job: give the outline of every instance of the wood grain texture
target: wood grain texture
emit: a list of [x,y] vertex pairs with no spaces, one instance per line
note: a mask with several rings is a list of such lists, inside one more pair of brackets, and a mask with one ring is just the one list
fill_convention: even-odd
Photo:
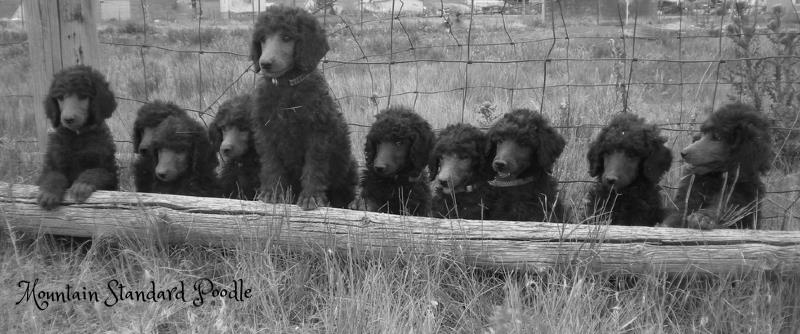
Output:
[[429,253],[434,247],[468,263],[481,266],[542,270],[555,266],[582,264],[595,271],[664,272],[670,273],[691,272],[725,273],[764,270],[782,273],[800,273],[800,232],[741,230],[702,231],[686,229],[563,224],[528,222],[452,220],[402,216],[329,208],[307,211],[300,210],[297,206],[225,199],[123,192],[97,191],[82,205],[69,202],[53,211],[43,211],[34,203],[38,189],[34,185],[0,183],[0,214],[15,231],[96,237],[103,236],[155,238],[166,243],[197,243],[228,246],[245,241],[266,242],[304,249],[334,248],[355,250],[361,254],[382,252]]

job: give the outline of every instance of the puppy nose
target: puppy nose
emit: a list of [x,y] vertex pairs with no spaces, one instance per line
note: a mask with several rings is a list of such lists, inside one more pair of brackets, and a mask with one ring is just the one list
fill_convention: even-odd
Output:
[[66,124],[72,124],[75,120],[75,118],[73,117],[66,117],[62,119]]
[[272,64],[273,63],[269,62],[263,61],[265,62],[260,62],[259,65],[261,69],[269,71]]
[[440,180],[438,181],[440,186],[440,187],[447,188],[449,188],[449,182],[445,180]]
[[507,165],[505,161],[499,160],[497,160],[493,162],[493,167],[497,170],[503,170],[505,169]]
[[386,168],[385,166],[375,166],[374,168],[377,173],[382,174],[385,172]]
[[165,172],[157,172],[156,175],[158,179],[162,180],[166,179],[167,175],[167,173]]
[[147,148],[140,147],[139,152],[140,155],[148,155],[149,151]]
[[232,149],[229,147],[226,147],[222,148],[221,152],[224,156],[228,156],[232,153]]
[[606,183],[609,185],[614,185],[615,183],[618,179],[616,176],[607,176],[604,178]]
[[685,151],[681,151],[680,153],[682,158],[685,159],[687,155],[687,153]]

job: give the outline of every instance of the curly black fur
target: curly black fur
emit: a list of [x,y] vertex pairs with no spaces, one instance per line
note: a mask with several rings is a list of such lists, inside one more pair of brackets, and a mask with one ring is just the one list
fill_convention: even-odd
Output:
[[[367,203],[373,203],[381,212],[422,216],[428,216],[430,212],[431,191],[428,182],[428,175],[424,169],[427,165],[435,136],[429,123],[409,108],[398,106],[393,106],[379,113],[367,136],[364,148],[366,164],[366,169],[362,176],[360,184],[362,190],[361,195]],[[406,164],[392,176],[382,176],[375,172],[373,163],[377,153],[377,148],[381,141],[396,142],[394,141],[407,140],[410,144]]]
[[765,187],[760,177],[771,168],[771,161],[774,156],[769,129],[769,120],[750,105],[739,103],[732,103],[723,106],[709,116],[700,129],[702,133],[714,133],[730,148],[727,161],[716,171],[701,175],[695,174],[692,182],[691,174],[685,175],[679,187],[674,203],[678,206],[677,210],[664,221],[666,226],[684,226],[683,220],[695,211],[716,207],[719,203],[722,189],[726,189],[725,197],[731,196],[727,206],[740,208],[756,203],[756,210],[729,227],[733,228],[755,228],[760,214],[760,204],[765,192]]
[[432,217],[444,218],[481,219],[489,216],[486,194],[489,188],[487,181],[491,178],[492,172],[486,154],[488,137],[479,129],[469,124],[451,124],[441,131],[437,137],[429,165],[432,180],[437,177],[441,157],[446,154],[455,154],[461,157],[470,157],[472,176],[464,182],[469,187],[463,191],[447,194],[443,192],[441,188],[436,188],[432,201]]
[[133,146],[134,150],[137,154],[137,158],[133,165],[135,190],[139,192],[152,192],[151,186],[155,177],[152,173],[155,168],[155,156],[154,158],[152,147],[140,147],[143,137],[144,132],[146,128],[157,128],[159,124],[168,117],[173,116],[181,118],[189,119],[189,117],[183,109],[170,102],[156,100],[142,106],[137,112],[137,116],[134,122],[133,139]]
[[[56,130],[49,135],[42,173],[37,183],[40,187],[39,203],[44,207],[49,209],[59,204],[67,189],[76,184],[88,185],[97,190],[118,190],[117,167],[115,157],[116,148],[110,131],[105,121],[115,110],[117,105],[108,83],[101,73],[88,66],[78,65],[63,70],[55,74],[47,96],[43,101],[47,117]],[[61,111],[57,100],[61,97],[75,95],[89,98],[89,114],[82,128],[76,132],[61,125]],[[44,197],[51,198],[44,201]]]
[[[222,197],[254,200],[260,185],[259,179],[260,165],[252,134],[248,143],[248,148],[239,158],[226,160],[218,177],[218,183]],[[221,104],[213,122],[209,126],[209,135],[214,153],[219,151],[222,140],[222,131],[227,126],[233,126],[242,131],[251,131],[251,124],[250,111],[252,107],[252,98],[250,94],[235,96]]]
[[256,90],[252,114],[255,145],[261,161],[261,171],[259,175],[263,197],[270,201],[278,191],[291,188],[295,195],[293,201],[302,201],[316,196],[325,195],[331,206],[343,208],[353,201],[357,179],[357,165],[351,151],[348,126],[329,92],[328,85],[316,66],[328,50],[325,32],[313,16],[304,10],[282,6],[273,6],[260,15],[256,24],[251,45],[251,57],[257,69],[261,50],[261,43],[268,34],[281,31],[295,39],[294,68],[276,80],[260,79]]
[[610,213],[612,225],[631,225],[654,226],[662,221],[664,217],[663,201],[660,194],[661,188],[657,185],[672,163],[672,152],[664,145],[667,140],[655,125],[647,124],[643,118],[629,113],[621,113],[614,117],[591,144],[587,156],[589,164],[589,174],[599,180],[604,172],[604,155],[619,150],[624,151],[629,156],[639,158],[639,167],[636,178],[626,188],[614,190],[608,185],[599,182],[588,192],[586,200],[588,214],[593,215],[602,213],[605,205],[605,209],[614,208]]
[[[163,120],[157,127],[154,133],[152,163],[148,165],[142,165],[141,168],[150,168],[146,174],[152,177],[148,180],[142,180],[148,183],[147,187],[151,192],[156,193],[198,196],[214,196],[218,194],[215,175],[214,171],[218,163],[215,153],[211,148],[206,129],[197,121],[187,117],[172,115]],[[177,152],[189,152],[190,168],[177,179],[171,182],[165,182],[155,177],[155,169],[157,161],[157,152],[164,148],[173,150]]]
[[565,213],[564,208],[558,198],[558,186],[557,181],[551,174],[555,162],[562,152],[566,144],[565,140],[554,128],[550,126],[549,121],[540,114],[527,109],[516,109],[500,118],[488,131],[489,143],[487,158],[493,159],[498,141],[508,139],[532,148],[531,164],[528,169],[519,174],[518,179],[532,177],[534,181],[521,185],[506,187],[491,186],[490,192],[489,219],[494,220],[535,221],[542,221],[552,218],[556,220],[563,220]]

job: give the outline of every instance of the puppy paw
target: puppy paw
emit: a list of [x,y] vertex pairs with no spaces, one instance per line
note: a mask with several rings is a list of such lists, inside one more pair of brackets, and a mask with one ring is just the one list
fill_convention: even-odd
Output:
[[71,196],[75,201],[81,203],[86,201],[96,189],[94,185],[86,183],[80,182],[76,182],[68,189],[67,194]]
[[62,202],[63,194],[53,192],[44,190],[40,190],[40,192],[37,198],[37,202],[43,209],[47,210],[51,210],[58,206]]
[[698,211],[691,214],[686,218],[688,228],[705,230],[709,230],[713,229],[716,225],[715,219],[711,216],[701,211]]
[[299,206],[304,210],[313,210],[319,207],[326,206],[328,205],[328,201],[326,196],[323,192],[308,193],[303,192],[299,196],[297,204]]

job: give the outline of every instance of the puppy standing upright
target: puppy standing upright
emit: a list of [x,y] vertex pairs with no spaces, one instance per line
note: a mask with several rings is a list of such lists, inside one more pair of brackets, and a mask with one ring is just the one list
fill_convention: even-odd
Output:
[[281,193],[291,189],[295,201],[304,209],[312,209],[330,204],[335,207],[345,207],[353,200],[357,181],[357,166],[350,147],[349,132],[343,116],[338,110],[323,76],[316,69],[319,62],[329,49],[324,30],[312,15],[301,9],[282,6],[272,6],[259,16],[251,44],[251,59],[262,77],[255,92],[255,102],[252,110],[253,128],[255,143],[261,162],[260,178],[262,198],[266,201],[275,202],[279,201]]
[[367,168],[364,172],[361,182],[361,194],[369,211],[421,216],[428,216],[430,212],[431,191],[428,182],[428,176],[425,170],[433,144],[434,134],[428,122],[409,108],[394,106],[379,113],[367,136],[364,149]]
[[46,209],[52,209],[61,203],[65,193],[69,193],[76,201],[83,202],[96,190],[118,190],[118,179],[113,138],[104,120],[111,116],[116,107],[116,102],[107,82],[102,74],[88,66],[79,65],[62,70],[54,76],[48,95],[44,101],[45,111],[55,130],[49,135],[43,170],[38,182],[40,192],[37,199],[39,205]]
[[629,113],[621,113],[614,117],[591,144],[587,156],[590,175],[598,178],[599,183],[590,190],[585,200],[587,215],[609,213],[610,223],[614,225],[631,225],[654,226],[662,221],[664,217],[663,203],[658,182],[671,165],[672,157],[671,151],[664,145],[667,139],[661,135],[657,127],[646,123],[644,119]]
[[565,213],[558,196],[557,181],[551,175],[553,166],[565,147],[566,143],[562,136],[557,132],[541,114],[525,109],[517,109],[503,116],[489,129],[489,154],[496,177],[490,181],[491,189],[490,220],[544,221],[554,217],[556,221],[564,218]]
[[[760,214],[760,202],[765,192],[765,187],[759,176],[769,170],[773,155],[768,120],[751,106],[739,103],[733,103],[721,107],[710,116],[701,127],[701,133],[692,144],[681,150],[681,156],[689,166],[679,187],[674,203],[678,206],[677,210],[665,220],[664,225],[674,227],[686,226],[694,228],[709,229],[726,225],[737,228],[755,228]],[[744,210],[744,215],[734,212]]]

